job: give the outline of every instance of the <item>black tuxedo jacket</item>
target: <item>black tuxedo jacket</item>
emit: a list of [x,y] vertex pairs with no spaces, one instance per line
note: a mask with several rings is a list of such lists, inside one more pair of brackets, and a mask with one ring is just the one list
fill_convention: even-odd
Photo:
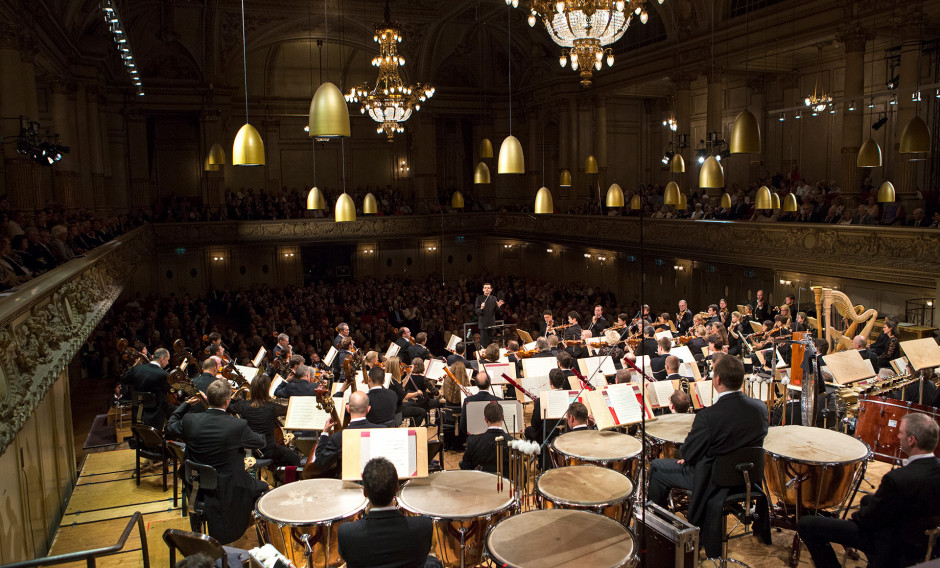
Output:
[[[407,355],[408,349],[412,346],[410,342],[406,339],[402,337],[399,337],[393,342],[400,347],[399,357],[403,359]],[[411,364],[410,360],[406,361],[405,360],[405,364]]]
[[192,379],[193,385],[197,388],[204,394],[209,385],[216,380],[216,376],[211,373],[205,373],[205,372]]
[[566,340],[581,340],[581,335],[582,329],[580,325],[576,323],[567,328],[564,329],[563,338]]
[[186,441],[186,458],[215,468],[219,475],[218,490],[206,495],[206,510],[209,535],[223,543],[229,543],[241,537],[249,525],[251,512],[257,499],[268,487],[266,483],[252,478],[244,469],[244,448],[263,449],[266,443],[264,436],[251,430],[246,421],[227,414],[222,409],[210,409],[201,413],[188,413],[189,405],[184,402],[170,417],[167,426],[167,433]]
[[[315,462],[321,471],[328,471],[337,466],[341,466],[342,446],[342,431],[338,431],[329,436],[321,434],[319,441],[315,450],[314,457]],[[346,429],[356,429],[383,428],[384,425],[372,423],[367,419],[350,422]],[[336,472],[339,473],[339,467]]]
[[432,357],[429,351],[425,346],[420,344],[410,345],[407,350],[407,355],[408,359],[406,364],[411,364],[414,358],[428,359],[432,358]]
[[457,362],[461,362],[466,366],[468,365],[468,361],[464,356],[457,354],[451,354],[446,357],[446,362],[448,366],[451,366]]
[[721,550],[721,523],[707,513],[720,510],[721,504],[728,493],[728,488],[719,488],[711,484],[711,468],[716,458],[743,447],[762,446],[768,429],[769,414],[765,404],[738,391],[721,396],[712,406],[704,408],[695,415],[691,430],[680,448],[680,454],[686,465],[694,468],[692,496],[689,509],[689,521],[702,528],[701,539],[707,550]]
[[852,519],[857,523],[864,539],[872,543],[874,558],[870,559],[872,566],[895,568],[912,565],[923,561],[926,551],[927,539],[923,532],[940,524],[940,458],[932,457],[917,459],[902,467],[891,471],[884,476],[876,493],[862,499],[860,509],[852,515]]
[[460,418],[459,428],[459,432],[465,434],[467,433],[467,403],[478,401],[493,401],[500,400],[489,391],[487,390],[466,397],[462,406],[462,410]]
[[[483,295],[478,295],[474,305],[474,310],[478,318],[478,324],[481,330],[496,324],[496,311],[498,307],[497,303],[498,301],[494,294],[491,293],[489,296]],[[482,309],[481,307],[485,301],[485,305]]]
[[539,328],[539,336],[545,337],[548,328],[548,324],[543,319],[540,323]]
[[644,355],[652,357],[656,357],[658,352],[658,344],[655,338],[644,338],[642,342],[638,347],[636,355]]
[[368,390],[368,396],[371,407],[367,415],[367,420],[373,423],[386,425],[395,419],[396,410],[399,402],[399,398],[397,394],[391,390],[384,388],[378,388]]
[[665,355],[658,355],[651,357],[650,366],[652,373],[650,373],[653,378],[657,380],[664,380],[668,374],[665,369],[665,361],[669,354]]
[[433,525],[431,518],[419,516],[404,516],[398,510],[371,511],[361,520],[340,525],[338,531],[339,553],[349,568],[423,568],[431,548]]
[[290,381],[286,381],[280,384],[275,391],[275,396],[279,398],[289,398],[293,396],[315,396],[316,385],[300,378],[295,378]]
[[[604,330],[611,326],[607,321],[602,315],[596,322],[592,323],[589,329],[592,333],[592,337],[598,337],[602,335]],[[593,314],[590,319],[593,321]]]
[[467,440],[465,453],[459,465],[462,470],[473,470],[477,469],[494,474],[497,470],[497,445],[496,438],[502,436],[504,440],[503,462],[502,466],[504,472],[508,472],[509,462],[509,452],[505,446],[507,442],[513,438],[500,428],[490,428],[481,434],[469,436]]
[[[150,407],[145,406],[141,415],[141,422],[162,432],[165,423],[170,412],[167,396],[169,392],[168,373],[153,363],[145,363],[134,366],[125,373],[122,379],[122,383],[131,387],[133,392],[142,392],[153,393],[156,398],[156,406]],[[136,404],[132,410],[136,414],[138,410]]]
[[693,314],[687,309],[678,320],[676,324],[677,332],[681,335],[687,335],[688,331],[693,325]]

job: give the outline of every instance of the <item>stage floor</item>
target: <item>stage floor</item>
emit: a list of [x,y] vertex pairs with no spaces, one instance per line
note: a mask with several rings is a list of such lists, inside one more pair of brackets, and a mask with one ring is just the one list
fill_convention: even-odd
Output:
[[[163,492],[159,467],[146,470],[138,487],[134,479],[134,452],[122,444],[117,450],[85,454],[77,483],[53,542],[50,555],[113,545],[136,510],[142,512],[145,523],[152,567],[162,568],[168,564],[168,549],[161,538],[166,528],[189,530],[189,520],[181,516],[181,507],[173,507],[172,469],[169,474],[167,491]],[[732,557],[746,563],[753,568],[779,568],[788,562],[793,532],[788,530],[773,530],[773,545],[763,546],[751,535],[732,539],[729,546]],[[98,559],[98,566],[105,568],[135,568],[143,566],[140,542],[135,529],[121,553]],[[888,465],[878,462],[870,462],[867,479],[877,487],[882,475],[890,470]],[[234,546],[249,548],[258,546],[255,530],[252,526]],[[459,453],[445,452],[445,469],[457,469],[461,457]],[[812,563],[804,546],[799,566],[811,567]],[[847,567],[865,566],[864,560],[849,560]],[[85,564],[75,563],[76,568]],[[863,489],[871,488],[863,483]]]

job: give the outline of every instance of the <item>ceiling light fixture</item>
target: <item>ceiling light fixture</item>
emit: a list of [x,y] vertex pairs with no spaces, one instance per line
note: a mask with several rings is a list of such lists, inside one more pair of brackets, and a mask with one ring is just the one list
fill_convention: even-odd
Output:
[[139,77],[136,77],[136,68],[127,38],[127,35],[123,27],[114,2],[111,0],[105,0],[99,5],[104,14],[104,18],[112,34],[119,53],[125,66],[132,78],[134,84],[137,88],[138,95],[143,96],[144,92]]

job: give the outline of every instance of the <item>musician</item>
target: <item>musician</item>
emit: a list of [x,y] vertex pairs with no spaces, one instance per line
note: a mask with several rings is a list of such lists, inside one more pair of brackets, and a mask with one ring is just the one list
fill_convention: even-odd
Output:
[[590,330],[582,330],[581,335],[579,339],[580,343],[566,346],[565,351],[575,359],[583,358],[588,356],[587,340],[591,338],[591,334]]
[[275,390],[275,397],[280,398],[289,398],[293,396],[315,396],[318,385],[314,378],[314,373],[311,368],[300,363],[294,370],[294,373],[292,378],[281,383]]
[[602,336],[605,329],[610,326],[603,314],[603,309],[601,305],[595,305],[590,327],[588,328],[591,332],[593,337],[598,337]]
[[[342,461],[342,430],[342,426],[334,422],[331,416],[326,422],[317,444],[314,454],[314,462],[319,470],[328,471],[336,467],[338,475]],[[382,424],[370,422],[367,417],[371,409],[369,402],[371,398],[365,393],[358,391],[350,394],[346,407],[346,411],[350,417],[349,424],[344,428],[351,429],[384,428]]]
[[752,334],[753,340],[752,345],[754,352],[759,351],[769,347],[772,343],[770,336],[773,330],[774,324],[773,320],[765,320],[762,324],[762,331]]
[[669,408],[672,413],[679,414],[683,414],[688,413],[692,405],[690,395],[680,390],[675,390],[669,399]]
[[750,331],[750,321],[755,320],[753,312],[753,306],[750,304],[744,304],[744,312],[745,313],[741,314],[740,321],[742,325],[745,330]]
[[657,341],[657,356],[651,357],[650,366],[652,377],[657,380],[663,380],[667,375],[665,363],[671,349],[672,340],[668,338],[664,337]]
[[848,520],[818,516],[804,515],[799,522],[799,533],[810,553],[817,568],[838,568],[840,564],[830,543],[834,542],[864,551],[871,567],[882,568],[901,568],[922,562],[926,554],[927,542],[925,531],[940,525],[940,460],[932,454],[938,441],[938,425],[928,414],[912,413],[902,417],[898,433],[901,452],[909,454],[903,466],[885,474],[876,493],[862,498],[859,510]]
[[803,332],[808,331],[807,320],[807,316],[806,312],[799,311],[801,312],[797,312],[795,320],[793,324],[792,331],[795,332]]
[[717,322],[721,319],[718,312],[718,304],[710,304],[707,308],[706,324]]
[[[665,506],[670,488],[677,487],[693,490],[688,515],[689,522],[700,527],[701,541],[705,548],[707,557],[714,558],[721,556],[721,507],[728,488],[717,488],[710,483],[712,465],[716,458],[743,447],[761,447],[767,433],[769,417],[766,404],[741,393],[744,376],[744,365],[736,358],[724,355],[715,362],[713,385],[718,394],[712,406],[703,409],[695,415],[692,428],[680,449],[681,460],[665,459],[653,459],[649,487],[649,499],[660,506]],[[759,523],[755,528],[769,544],[769,523]]]
[[669,314],[666,312],[661,312],[653,326],[656,332],[667,331],[672,331],[672,327],[670,325]]
[[761,321],[771,320],[775,314],[774,315],[774,310],[767,300],[764,297],[764,291],[759,289],[756,293],[756,303],[754,311],[754,319]]
[[363,468],[362,477],[363,494],[369,499],[371,507],[365,517],[355,522],[341,524],[338,529],[338,551],[348,568],[362,568],[382,566],[394,566],[422,568],[438,568],[442,566],[438,559],[429,555],[432,546],[433,522],[428,517],[403,515],[394,504],[394,499],[399,487],[397,471],[392,463],[383,457],[371,458]]
[[267,374],[261,373],[252,381],[250,388],[250,400],[238,400],[231,403],[227,410],[245,420],[252,431],[264,436],[265,444],[262,450],[262,458],[272,459],[275,467],[286,466],[299,466],[301,462],[300,455],[286,446],[276,444],[274,435],[278,417],[286,416],[287,406],[276,404],[269,394],[271,379]]
[[283,332],[277,335],[277,343],[273,350],[274,357],[279,357],[285,360],[292,354],[292,349],[289,343],[289,336]]
[[728,328],[728,353],[735,356],[741,355],[743,343],[743,336],[746,335],[741,320],[741,315],[737,310],[731,313],[731,324]]
[[483,347],[490,344],[490,328],[496,325],[496,311],[503,306],[504,301],[496,298],[492,295],[492,285],[486,282],[483,286],[483,294],[476,297],[475,312],[477,316],[480,333],[480,342]]
[[414,343],[410,329],[406,327],[402,327],[400,330],[400,337],[395,340],[395,344],[399,346],[401,355],[407,355],[408,350]]
[[655,337],[655,329],[650,325],[646,325],[643,329],[643,339],[636,349],[636,355],[646,355],[652,357],[657,356],[659,346]]
[[692,326],[693,322],[693,314],[689,311],[687,302],[683,299],[678,302],[679,311],[677,314],[677,322],[676,320],[677,331],[679,335],[687,335],[689,330]]
[[620,335],[620,339],[624,340],[629,337],[631,333],[629,324],[630,320],[628,314],[624,313],[620,313],[617,317],[616,327],[617,327]]
[[203,361],[201,365],[202,373],[194,378],[192,380],[193,385],[205,395],[208,386],[218,378],[219,367],[215,359],[210,357]]
[[387,361],[386,366],[392,378],[392,383],[402,388],[404,394],[401,405],[401,411],[403,419],[413,418],[415,426],[421,426],[427,418],[429,409],[439,407],[436,386],[423,375],[425,368],[423,358],[414,358],[411,368],[405,369],[404,376],[398,357],[392,357]]
[[385,371],[381,367],[375,366],[368,370],[369,389],[368,394],[369,403],[371,408],[368,412],[367,417],[370,422],[377,424],[382,424],[388,427],[398,426],[396,414],[399,410],[404,397],[403,389],[400,394],[394,390],[385,388]]
[[167,426],[167,433],[183,440],[186,444],[186,458],[214,468],[218,474],[218,486],[214,492],[206,494],[205,509],[209,535],[222,543],[230,543],[240,538],[248,527],[255,502],[269,487],[265,482],[252,478],[245,470],[243,449],[262,449],[266,444],[264,436],[252,431],[246,421],[226,414],[231,400],[232,388],[226,380],[220,378],[208,386],[206,396],[208,411],[190,414],[189,409],[201,399],[192,397],[179,406],[170,417]]
[[729,345],[729,335],[727,330],[724,325],[719,321],[709,323],[706,327],[706,336],[711,335],[716,335],[720,337],[722,346],[726,346]]
[[467,403],[477,401],[495,401],[500,400],[490,392],[490,381],[486,371],[478,371],[475,378],[479,391],[478,393],[466,397],[463,402],[459,425],[459,432],[466,435],[467,431]]
[[407,350],[407,360],[413,361],[415,358],[426,359],[433,358],[426,346],[427,340],[427,333],[423,332],[419,332],[415,339],[415,344],[410,346]]
[[582,402],[574,401],[570,405],[566,414],[566,419],[567,427],[569,432],[579,430],[596,430],[596,427],[593,423],[593,418],[589,415],[587,407]]
[[726,329],[730,327],[731,321],[731,313],[728,307],[727,300],[723,298],[719,300],[719,308],[718,313],[720,318],[720,322],[724,325]]
[[[484,408],[483,415],[488,429],[481,434],[468,436],[464,455],[459,464],[461,470],[480,470],[492,473],[498,472],[497,451],[497,445],[496,438],[501,437],[505,440],[501,443],[505,446],[508,441],[514,438],[503,430],[504,414],[502,406],[496,401],[491,401]],[[502,471],[509,472],[509,451],[502,451],[503,459]]]
[[220,368],[226,363],[224,357],[224,352],[220,344],[216,343],[210,343],[205,349],[206,354],[217,363]]
[[551,310],[544,310],[542,316],[544,321],[540,322],[539,331],[539,336],[546,337],[555,333],[555,331],[553,327],[554,325],[553,315]]
[[856,335],[853,339],[853,346],[863,358],[869,360],[872,364],[873,369],[878,370],[879,366],[878,358],[868,347],[866,338],[861,335]]
[[[889,346],[890,342],[890,338],[887,334],[883,333],[878,336],[870,347],[870,348],[877,356],[881,356]],[[892,321],[896,327],[900,319],[893,316],[885,316],[885,322]]]
[[340,323],[336,328],[338,335],[334,338],[333,343],[334,347],[339,350],[341,347],[341,343],[343,339],[349,337],[349,327],[347,323]]
[[[524,429],[524,438],[542,443],[544,439],[543,434],[543,425],[544,421],[541,408],[540,399],[535,399],[531,419],[530,426]],[[551,369],[549,373],[549,385],[552,390],[564,390],[568,388],[567,378],[561,369]]]
[[679,374],[680,360],[678,357],[669,354],[665,359],[664,363],[665,367],[666,375],[664,380],[677,380],[681,381],[683,377]]
[[344,367],[344,363],[347,357],[351,357],[353,354],[354,345],[352,337],[343,337],[337,349],[337,353],[333,361],[332,372],[334,380],[346,381],[347,379]]
[[568,312],[567,316],[569,325],[565,330],[563,336],[564,340],[580,340],[582,329],[579,324],[580,316],[577,311],[572,310]]
[[900,357],[900,351],[898,333],[898,326],[896,322],[886,318],[885,322],[882,329],[884,335],[888,335],[887,346],[877,359],[879,365],[876,370],[883,368],[890,368],[890,361]]
[[[152,405],[145,404],[139,420],[145,424],[154,428],[161,433],[167,418],[173,410],[167,398],[170,391],[170,386],[168,380],[168,373],[163,369],[168,365],[170,358],[169,350],[160,348],[153,352],[153,357],[150,363],[139,364],[132,367],[123,375],[121,383],[132,389],[131,393],[153,393],[156,402]],[[133,414],[137,415],[139,411],[136,397],[134,397]]]
[[[516,377],[521,377],[523,369],[521,358],[515,354],[521,350],[518,340],[510,340],[507,344],[507,362],[514,364],[516,373],[515,374]],[[515,398],[515,389],[510,385],[508,387],[512,389],[513,395],[511,396],[507,396],[507,398]]]
[[549,346],[549,353],[551,353],[551,356],[557,357],[558,354],[564,350],[560,345],[560,340],[557,334],[554,334],[546,338]]
[[549,344],[549,340],[544,337],[538,337],[536,340],[536,348],[539,352],[535,354],[534,353],[533,358],[548,357],[554,357],[556,356],[552,351]]
[[456,345],[454,349],[454,353],[446,357],[446,362],[448,366],[450,366],[457,362],[460,362],[467,366],[467,359],[465,358],[466,350],[466,343],[460,340]]

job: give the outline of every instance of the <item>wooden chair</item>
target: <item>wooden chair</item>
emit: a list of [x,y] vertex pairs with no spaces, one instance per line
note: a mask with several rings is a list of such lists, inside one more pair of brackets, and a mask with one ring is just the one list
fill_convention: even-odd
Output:
[[216,539],[204,534],[174,529],[166,529],[163,534],[163,538],[169,549],[169,567],[173,568],[176,564],[176,552],[179,551],[184,558],[193,555],[201,553],[207,556],[214,561],[219,561],[222,568],[239,568],[247,557],[247,551],[241,549],[223,546]]
[[189,510],[191,527],[194,532],[206,533],[207,523],[205,507],[207,494],[215,493],[218,488],[218,471],[213,467],[187,459],[184,463],[185,479],[190,488]]
[[136,465],[135,469],[136,483],[139,487],[141,476],[141,470],[140,465],[141,457],[155,461],[162,461],[162,477],[163,491],[167,491],[167,477],[168,471],[167,460],[169,456],[165,439],[161,435],[155,428],[141,423],[132,424],[131,428],[135,444],[135,453]]

